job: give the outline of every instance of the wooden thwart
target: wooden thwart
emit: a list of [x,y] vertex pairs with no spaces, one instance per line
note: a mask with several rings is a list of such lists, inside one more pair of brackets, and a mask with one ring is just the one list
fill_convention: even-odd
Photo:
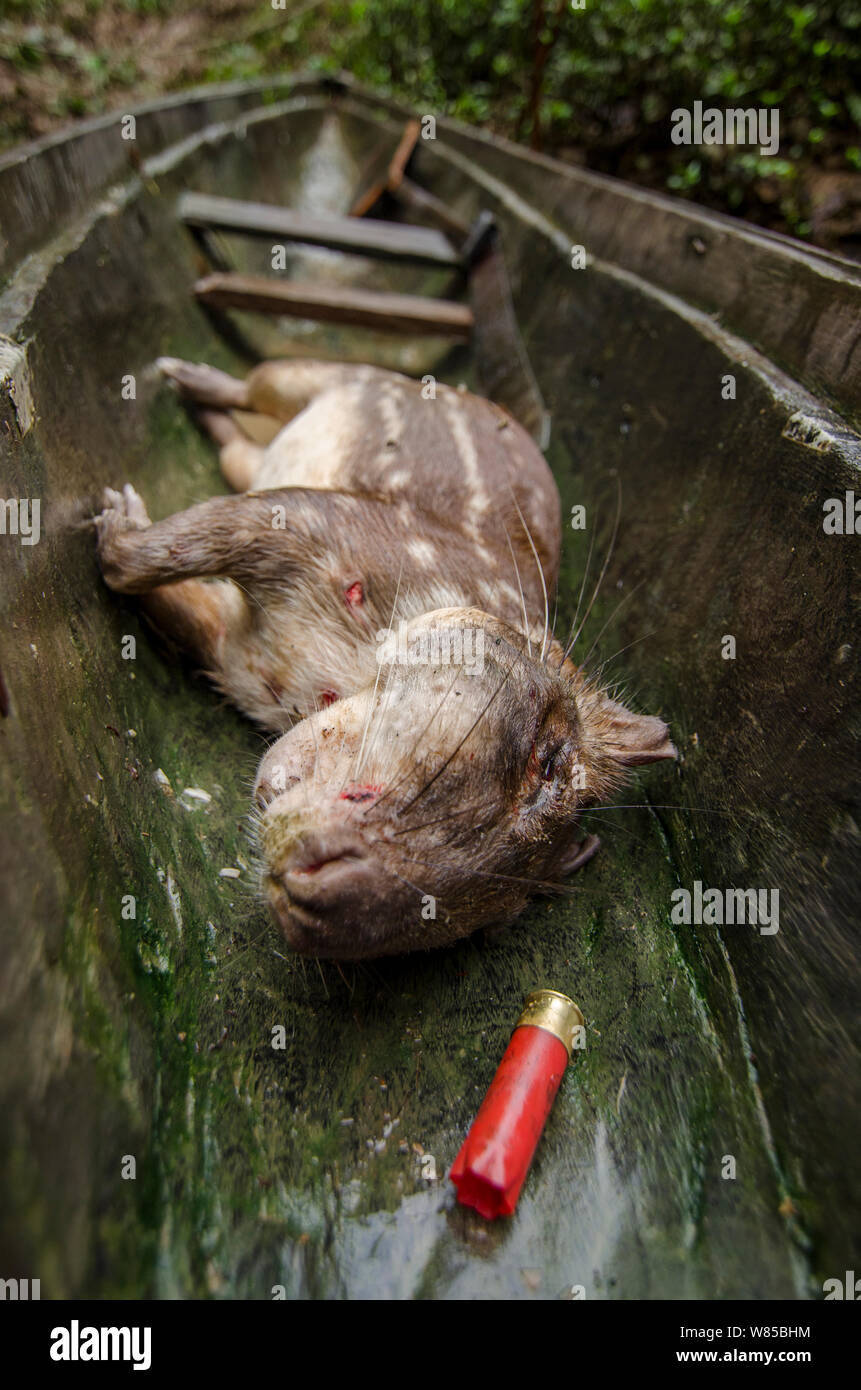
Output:
[[408,261],[423,264],[451,267],[460,266],[460,257],[446,237],[439,230],[372,219],[313,216],[277,206],[195,193],[186,193],[179,200],[178,215],[187,225],[293,241],[371,257]]
[[197,282],[194,288],[197,299],[219,309],[231,308],[367,327],[383,331],[421,335],[437,335],[468,339],[473,327],[473,315],[468,306],[451,301],[304,282],[274,280],[266,277],[233,273],[214,273]]

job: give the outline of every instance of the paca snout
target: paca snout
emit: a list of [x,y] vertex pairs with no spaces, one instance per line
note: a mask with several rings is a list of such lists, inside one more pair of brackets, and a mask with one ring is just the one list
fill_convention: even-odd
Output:
[[378,899],[381,873],[364,838],[348,824],[338,824],[332,807],[325,822],[303,811],[275,810],[269,818],[264,833],[264,854],[266,865],[266,894],[278,924],[288,944],[301,953],[328,956],[355,954],[355,946],[347,950],[343,923],[350,921],[349,939],[360,942],[365,907]]
[[358,781],[352,776],[360,749],[362,720],[367,721],[367,697],[339,702],[336,712],[323,711],[278,740],[265,756],[259,768],[254,791],[256,805],[260,813],[259,832],[263,888],[283,936],[297,952],[319,956],[353,956],[363,953],[362,940],[369,907],[378,913],[386,876],[374,853],[376,830],[365,824],[360,813],[374,803],[383,788]]

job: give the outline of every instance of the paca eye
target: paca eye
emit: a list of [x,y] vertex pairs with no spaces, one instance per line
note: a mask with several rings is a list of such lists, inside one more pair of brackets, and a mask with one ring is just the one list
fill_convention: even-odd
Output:
[[562,771],[565,763],[567,752],[567,744],[562,740],[545,751],[541,761],[543,780],[548,781],[554,780]]
[[564,757],[564,744],[561,742],[553,744],[547,744],[542,748],[536,750],[534,745],[529,765],[533,775],[537,773],[542,781],[547,782],[553,781],[557,776],[561,768]]
[[559,751],[557,750],[549,756],[543,765],[542,770],[543,779],[546,781],[552,780],[555,776],[558,769]]
[[551,782],[556,778],[561,768],[564,756],[565,746],[563,742],[553,744],[546,742],[542,748],[532,745],[526,767],[526,771],[534,785],[536,781]]

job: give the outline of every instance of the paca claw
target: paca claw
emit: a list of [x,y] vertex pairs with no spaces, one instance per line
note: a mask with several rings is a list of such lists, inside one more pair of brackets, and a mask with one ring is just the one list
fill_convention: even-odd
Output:
[[102,511],[95,519],[100,538],[109,531],[113,532],[144,529],[150,526],[151,522],[143,499],[130,484],[125,484],[121,492],[111,488],[105,488],[102,495]]
[[98,541],[99,560],[106,583],[112,588],[122,591],[124,573],[122,538],[126,535],[146,530],[152,525],[143,500],[131,485],[126,484],[121,492],[107,487],[102,494],[103,511],[94,518]]

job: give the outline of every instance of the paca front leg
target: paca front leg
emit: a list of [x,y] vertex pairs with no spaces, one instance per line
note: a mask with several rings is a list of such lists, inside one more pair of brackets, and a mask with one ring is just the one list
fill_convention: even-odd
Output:
[[[109,490],[105,496],[105,510],[96,518],[100,560],[106,584],[118,592],[143,595],[158,586],[192,578],[226,577],[261,595],[288,591],[301,579],[304,589],[317,588],[316,604],[329,594],[339,613],[349,610],[354,622],[368,621],[367,602],[373,592],[379,606],[373,617],[384,617],[397,584],[397,572],[392,574],[392,557],[404,552],[415,538],[418,521],[408,510],[393,507],[388,501],[336,490],[301,487],[284,487],[214,498],[151,524],[141,500],[128,485],[122,495]],[[424,527],[427,545],[416,560],[410,556],[403,565],[404,577],[429,585],[436,572],[444,543],[464,545],[453,539],[447,529],[428,521]]]
[[229,412],[220,410],[198,409],[196,418],[219,448],[219,459],[222,475],[234,491],[243,492],[251,490],[263,462],[265,452],[262,446],[256,444],[234,420]]
[[240,409],[269,416],[283,423],[291,421],[315,399],[324,392],[362,382],[406,379],[398,374],[371,366],[304,359],[267,361],[256,366],[245,381],[239,381],[219,369],[174,358],[163,357],[156,360],[156,366],[167,379],[173,382],[182,397],[199,405],[224,410]]
[[252,580],[276,580],[289,574],[289,550],[284,529],[276,533],[276,508],[261,495],[213,498],[157,523],[150,523],[143,501],[128,484],[120,494],[108,488],[104,494],[104,511],[95,519],[100,562],[105,581],[114,591],[131,594],[146,594],[158,586],[188,579],[218,576]]
[[134,546],[129,544],[129,537],[153,530],[144,502],[129,484],[120,492],[106,488],[103,498],[103,511],[95,518],[101,564],[106,583],[117,591],[141,593],[141,606],[156,628],[206,668],[211,669],[218,665],[223,638],[229,625],[237,621],[246,603],[233,585],[205,582],[198,578],[158,584],[144,592],[137,586],[140,582],[139,566],[131,565],[137,572],[133,581],[128,570],[128,558],[134,555]]
[[376,675],[375,633],[390,624],[401,579],[405,595],[433,587],[434,553],[410,557],[395,570],[391,557],[404,554],[415,533],[415,519],[384,501],[331,491],[292,487],[213,499],[150,525],[140,500],[130,487],[123,494],[107,493],[107,509],[97,519],[100,561],[106,583],[117,592],[139,595],[156,622],[187,647],[200,654],[209,675],[239,708],[267,727],[281,727],[291,710],[312,710],[365,684]]

